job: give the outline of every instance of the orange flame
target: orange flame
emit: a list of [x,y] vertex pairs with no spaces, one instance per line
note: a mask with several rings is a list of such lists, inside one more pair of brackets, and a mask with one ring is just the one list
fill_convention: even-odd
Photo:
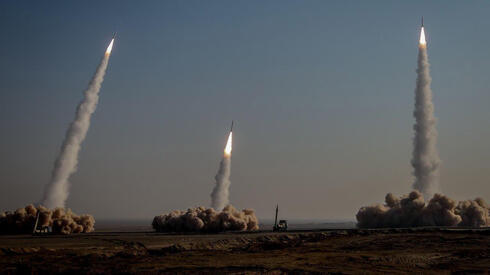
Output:
[[231,156],[232,148],[232,133],[231,130],[225,147],[224,152],[225,156]]
[[110,43],[105,53],[106,55],[110,55],[111,53],[114,41],[114,38],[113,38]]
[[426,46],[426,40],[425,36],[424,27],[421,27],[421,31],[419,43],[420,46]]

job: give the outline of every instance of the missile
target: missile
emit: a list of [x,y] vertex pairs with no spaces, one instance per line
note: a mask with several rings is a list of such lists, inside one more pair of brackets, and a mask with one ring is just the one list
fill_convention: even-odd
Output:
[[424,19],[422,15],[421,22],[421,27],[424,27]]
[[233,130],[234,121],[232,119],[231,127],[230,128],[230,132],[234,131]]
[[116,31],[113,35],[112,39],[116,39],[115,38],[117,34],[117,33]]

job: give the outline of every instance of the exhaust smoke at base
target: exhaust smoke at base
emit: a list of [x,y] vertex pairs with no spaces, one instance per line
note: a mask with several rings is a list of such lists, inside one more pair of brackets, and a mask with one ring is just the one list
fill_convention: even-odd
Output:
[[435,194],[431,200],[426,204],[422,195],[419,191],[413,191],[408,195],[399,198],[390,193],[385,196],[385,204],[376,204],[371,206],[363,207],[359,210],[356,216],[359,228],[385,228],[432,226],[449,226],[472,227],[481,227],[490,226],[490,209],[486,202],[481,198],[477,198],[474,200],[456,201],[448,197],[441,194]]
[[54,209],[49,209],[43,206],[36,207],[31,204],[24,208],[20,208],[13,212],[0,212],[0,234],[28,234],[32,233],[36,222],[37,214],[39,213],[38,227],[42,227],[47,226],[52,228],[52,232],[56,234],[62,234],[67,235],[73,233],[88,233],[94,231],[95,220],[93,216],[86,214],[78,216],[69,209],[58,208]]
[[231,205],[227,205],[221,212],[216,211],[212,208],[198,207],[194,208],[190,208],[186,211],[176,210],[172,211],[172,212],[153,217],[152,227],[158,232],[207,232],[212,233],[230,231],[254,231],[259,229],[259,222],[255,214],[254,210],[248,209],[244,209],[240,211],[236,209]]

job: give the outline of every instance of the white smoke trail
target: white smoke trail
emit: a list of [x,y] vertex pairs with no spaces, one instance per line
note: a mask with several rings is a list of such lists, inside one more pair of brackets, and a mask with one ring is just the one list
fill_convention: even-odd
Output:
[[211,206],[217,211],[221,211],[229,202],[229,187],[231,183],[230,179],[231,169],[231,162],[232,140],[232,132],[230,131],[227,143],[225,148],[223,157],[220,163],[219,169],[217,175],[215,176],[216,184],[211,194]]
[[436,120],[434,116],[434,107],[432,101],[432,92],[430,87],[431,81],[425,36],[423,27],[422,26],[418,57],[417,79],[415,93],[415,109],[413,114],[415,118],[416,122],[414,126],[415,135],[413,141],[413,150],[411,163],[414,169],[413,174],[415,177],[413,188],[421,192],[427,200],[433,196],[433,194],[439,191],[439,171],[440,161],[436,146],[437,141]]
[[81,144],[85,138],[90,125],[90,119],[92,114],[95,110],[99,98],[98,94],[100,90],[107,67],[114,40],[113,38],[104,55],[87,89],[84,93],[84,98],[78,105],[74,121],[70,125],[66,133],[61,149],[61,151],[55,162],[51,181],[46,187],[42,203],[45,207],[52,208],[59,207],[64,208],[69,192],[69,184],[68,179],[77,170],[78,154],[81,148]]

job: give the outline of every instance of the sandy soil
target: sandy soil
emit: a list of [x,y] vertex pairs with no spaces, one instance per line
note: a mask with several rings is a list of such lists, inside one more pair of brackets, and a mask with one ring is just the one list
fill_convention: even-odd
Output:
[[470,273],[488,273],[490,269],[490,229],[471,230],[467,229],[426,229],[350,230],[301,231],[282,233],[261,232],[255,233],[234,233],[201,235],[197,234],[181,235],[161,234],[146,232],[97,233],[81,235],[59,236],[38,236],[20,235],[0,236],[0,270],[4,273],[44,273],[77,271],[83,273],[195,273],[235,273],[240,274],[267,273],[274,274],[303,272],[308,273],[437,273],[461,272]]

